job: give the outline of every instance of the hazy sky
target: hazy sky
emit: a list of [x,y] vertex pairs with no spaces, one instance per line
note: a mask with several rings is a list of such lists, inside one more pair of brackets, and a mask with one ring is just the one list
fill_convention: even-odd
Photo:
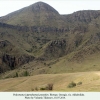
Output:
[[18,10],[22,8],[30,5],[36,2],[41,1],[47,3],[53,7],[61,14],[69,14],[79,10],[100,10],[100,0],[0,0],[0,16],[3,16],[14,11]]

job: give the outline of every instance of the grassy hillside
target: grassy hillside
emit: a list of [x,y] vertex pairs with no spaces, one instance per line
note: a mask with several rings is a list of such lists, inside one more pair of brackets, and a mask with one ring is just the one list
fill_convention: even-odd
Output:
[[99,61],[100,57],[99,58],[100,52],[100,11],[89,10],[85,11],[78,11],[73,13],[69,15],[60,15],[54,8],[47,4],[42,2],[38,2],[29,6],[14,12],[0,18],[0,69],[0,73],[3,73],[9,70],[4,76],[4,78],[7,77],[14,77],[15,73],[18,72],[19,76],[23,76],[23,71],[28,71],[30,75],[54,73],[76,72],[83,71],[89,71],[100,70],[99,65],[100,65]]
[[[1,74],[0,77],[2,79],[8,78],[12,78],[16,77],[16,73],[18,73],[18,77],[22,77],[25,76],[25,72],[27,71],[28,73],[28,77],[30,74],[30,76],[42,74],[55,74],[70,73],[82,72],[93,71],[100,71],[100,60],[99,62],[100,56],[99,57],[100,53],[99,51],[98,53],[90,55],[89,57],[85,56],[84,59],[82,58],[78,60],[74,60],[76,59],[72,60],[68,59],[69,58],[65,56],[61,58],[52,60],[42,61],[38,60],[34,60],[30,62],[23,65],[22,65],[16,69],[9,71],[6,72]],[[69,56],[71,56],[70,54]]]
[[[97,72],[82,72],[76,73],[54,74],[46,74],[31,76],[27,77],[13,78],[0,80],[0,91],[36,91],[42,87],[47,86],[45,85],[50,84],[52,83],[53,85],[53,90],[51,91],[73,91],[77,92],[81,91],[83,92],[92,91],[97,92],[95,91],[100,91],[100,84],[99,86],[100,80],[100,73],[99,71]],[[75,86],[77,87],[69,88],[67,87],[69,83],[73,82],[72,81],[76,83],[76,84],[80,82],[82,82],[82,84],[78,85]],[[45,91],[43,90],[41,90],[41,91]],[[40,90],[38,90],[39,92]]]

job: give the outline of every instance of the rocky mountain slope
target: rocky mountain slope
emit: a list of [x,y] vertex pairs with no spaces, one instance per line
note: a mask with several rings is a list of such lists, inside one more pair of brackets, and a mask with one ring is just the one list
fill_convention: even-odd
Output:
[[[63,58],[70,63],[74,62],[78,63],[80,62],[87,61],[88,57],[92,56],[94,60],[97,60],[91,55],[95,55],[99,53],[100,53],[100,11],[98,10],[88,10],[75,12],[71,14],[67,15],[60,15],[54,8],[47,4],[42,2],[38,2],[34,4],[9,14],[0,18],[0,73],[4,72],[8,70],[13,70],[31,62],[37,65],[38,67],[41,62],[45,63],[44,64],[43,67],[45,67],[48,65],[52,67],[53,66],[58,63],[59,65],[59,58],[62,62],[60,66],[63,66],[64,61],[63,63]],[[34,63],[37,62],[39,63]],[[30,68],[31,69],[34,67]]]

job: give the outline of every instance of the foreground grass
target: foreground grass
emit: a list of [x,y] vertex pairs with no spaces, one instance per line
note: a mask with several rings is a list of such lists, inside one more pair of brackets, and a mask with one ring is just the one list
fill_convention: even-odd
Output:
[[[44,74],[31,76],[25,77],[14,78],[4,79],[0,80],[0,91],[34,91],[32,90],[37,91],[33,89],[37,88],[39,89],[39,88],[44,86],[50,83],[53,83],[53,91],[84,91],[82,92],[91,91],[100,91],[100,72],[98,71],[99,72],[95,71],[97,72],[85,72],[73,73],[57,74]],[[82,84],[80,85],[75,86],[77,87],[69,88],[67,87],[70,82],[71,82],[74,81],[75,83],[82,82]]]

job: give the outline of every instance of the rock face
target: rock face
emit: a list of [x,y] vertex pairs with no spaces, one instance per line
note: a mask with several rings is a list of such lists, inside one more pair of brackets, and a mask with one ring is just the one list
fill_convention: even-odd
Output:
[[[0,59],[0,66],[1,64],[0,69],[0,73],[4,72],[8,69],[14,70],[13,69],[17,68],[17,67],[30,62],[31,61],[32,61],[36,58],[32,56],[24,55],[22,56],[17,58],[17,57],[6,54],[3,54],[1,58]],[[3,63],[7,65],[6,66],[5,68],[2,67]],[[6,68],[7,67],[9,68]]]
[[37,33],[45,32],[43,33],[47,32],[48,34],[48,32],[59,33],[63,33],[68,31],[68,29],[66,28],[60,28],[54,27],[50,27],[44,26],[46,27],[41,26],[41,27],[36,26],[32,26],[31,29],[32,32],[39,32]]
[[10,69],[14,69],[17,64],[16,62],[16,58],[6,54],[4,54],[2,58],[2,62],[6,63],[10,68]]
[[45,32],[49,32],[62,33],[69,31],[68,28],[59,28],[55,27],[43,26],[30,26],[32,27],[24,26],[15,25],[11,25],[4,23],[0,23],[0,27],[12,29],[15,29],[19,31],[29,32],[32,31],[34,33],[39,32],[37,33]]
[[54,40],[56,41],[52,41],[47,47],[45,51],[44,57],[51,58],[52,60],[52,56],[54,58],[61,57],[66,54],[66,47],[67,43],[66,45],[66,40]]
[[3,48],[8,46],[9,45],[10,45],[9,41],[5,40],[6,41],[0,41],[0,48]]

